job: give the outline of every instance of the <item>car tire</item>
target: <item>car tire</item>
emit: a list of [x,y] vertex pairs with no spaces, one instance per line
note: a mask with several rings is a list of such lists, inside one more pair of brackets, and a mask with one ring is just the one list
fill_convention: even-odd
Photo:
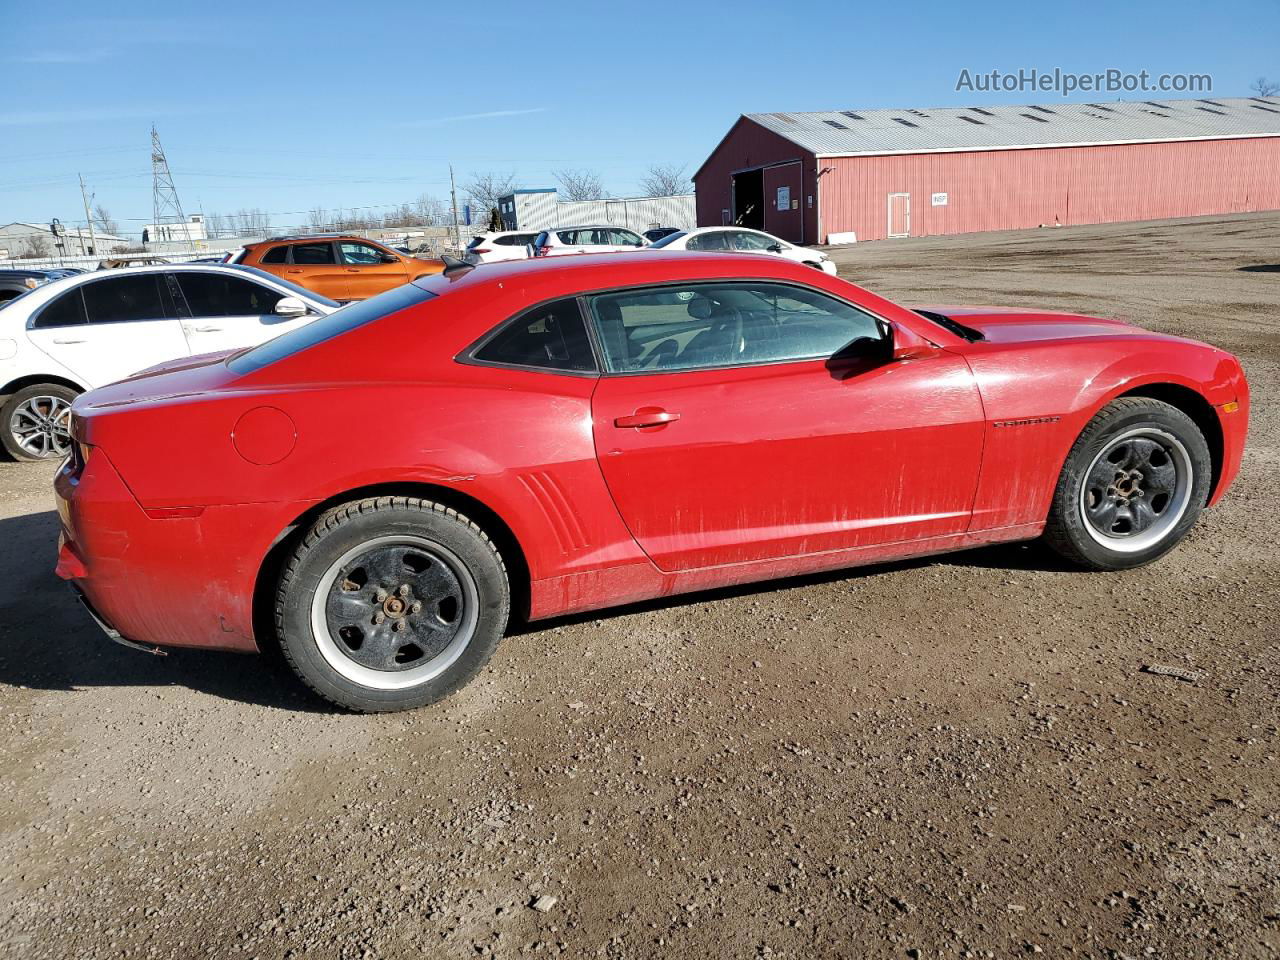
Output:
[[469,682],[491,658],[507,626],[511,590],[502,556],[484,531],[467,517],[439,503],[408,497],[378,497],[345,504],[322,515],[303,537],[284,566],[276,597],[276,625],[282,652],[298,676],[320,696],[341,707],[358,712],[388,712],[421,707],[443,699]]
[[[70,407],[78,393],[75,389],[61,384],[46,383],[27,386],[4,398],[0,406],[0,445],[11,459],[24,462],[59,459],[70,453]],[[20,427],[40,426],[43,420],[50,428],[35,438],[30,438],[25,446],[18,433]],[[31,448],[38,441],[48,452],[42,454]]]
[[1068,454],[1055,491],[1044,536],[1050,548],[1072,563],[1091,570],[1108,571],[1128,569],[1150,563],[1171,550],[1194,525],[1208,500],[1212,471],[1211,455],[1203,435],[1191,417],[1175,407],[1152,398],[1130,397],[1109,402],[1086,426]]

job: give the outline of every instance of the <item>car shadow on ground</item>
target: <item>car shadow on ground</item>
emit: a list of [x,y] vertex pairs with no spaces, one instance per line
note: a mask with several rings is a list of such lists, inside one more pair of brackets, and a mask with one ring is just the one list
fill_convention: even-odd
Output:
[[[258,705],[305,712],[331,712],[337,710],[311,695],[288,669],[273,643],[261,656],[209,651],[171,649],[166,656],[156,656],[115,644],[96,625],[63,581],[54,575],[58,521],[54,510],[0,520],[0,583],[6,584],[0,607],[0,683],[36,690],[69,691],[102,686],[120,687],[180,685],[218,697]],[[1065,570],[1069,568],[1037,544],[1006,544],[978,549],[687,594],[532,623],[512,623],[509,633],[522,636],[555,627],[697,603],[736,599],[793,588],[849,580],[942,563],[964,567],[1015,570]]]
[[0,520],[0,584],[4,585],[0,600],[0,683],[37,690],[69,691],[102,686],[122,687],[180,685],[215,696],[263,706],[310,712],[330,710],[288,672],[275,650],[259,656],[211,651],[171,650],[166,657],[153,655],[115,644],[97,626],[64,582],[54,575],[58,521],[54,510]]
[[1248,265],[1237,268],[1240,272],[1263,273],[1280,273],[1280,264],[1258,264],[1256,265]]

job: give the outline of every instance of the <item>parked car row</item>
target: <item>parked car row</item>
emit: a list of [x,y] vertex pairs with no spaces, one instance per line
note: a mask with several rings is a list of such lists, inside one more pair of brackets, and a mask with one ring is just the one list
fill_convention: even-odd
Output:
[[475,237],[465,251],[466,262],[476,264],[574,254],[634,251],[638,248],[751,253],[777,256],[816,268],[833,275],[838,273],[834,262],[823,252],[792,244],[761,231],[740,227],[711,227],[688,230],[666,227],[649,230],[643,236],[629,229],[610,225],[558,226],[535,233],[515,231],[488,232]]

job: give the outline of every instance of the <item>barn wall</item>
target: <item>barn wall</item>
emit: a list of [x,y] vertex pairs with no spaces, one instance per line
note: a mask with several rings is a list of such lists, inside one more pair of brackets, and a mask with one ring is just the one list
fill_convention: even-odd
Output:
[[[1031,149],[823,159],[820,164],[833,169],[820,179],[821,240],[833,232],[855,231],[859,241],[888,237],[888,195],[910,193],[910,235],[921,236],[1055,225],[1101,223],[1280,209],[1280,137],[1231,140]],[[947,193],[946,206],[932,206],[933,193]]]
[[[808,198],[814,195],[815,159],[799,146],[745,118],[740,118],[704,165],[694,176],[698,226],[721,226],[723,210],[733,210],[732,175],[736,172],[798,160],[802,161],[801,217],[796,226],[803,229],[804,243],[815,243],[817,234],[817,200],[815,196],[812,208],[808,204]],[[801,236],[795,235],[783,238],[801,243]]]

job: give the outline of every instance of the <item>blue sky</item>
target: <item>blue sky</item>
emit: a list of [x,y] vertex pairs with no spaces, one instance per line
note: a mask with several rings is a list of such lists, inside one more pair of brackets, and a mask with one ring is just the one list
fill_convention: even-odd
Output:
[[424,193],[447,198],[450,160],[461,184],[475,171],[514,172],[521,186],[554,185],[553,170],[569,167],[597,170],[612,195],[631,195],[650,163],[684,164],[691,174],[741,112],[1060,101],[1050,94],[956,92],[960,70],[1014,72],[1020,68],[1209,73],[1217,96],[1243,96],[1259,74],[1280,80],[1280,1],[1144,4],[948,3],[610,2],[353,3],[59,3],[56,16],[10,0],[0,2],[0,221],[82,220],[77,172],[129,232],[151,218],[149,127],[156,122],[187,212],[262,208],[278,227],[297,224],[311,207],[373,207],[409,201]]

